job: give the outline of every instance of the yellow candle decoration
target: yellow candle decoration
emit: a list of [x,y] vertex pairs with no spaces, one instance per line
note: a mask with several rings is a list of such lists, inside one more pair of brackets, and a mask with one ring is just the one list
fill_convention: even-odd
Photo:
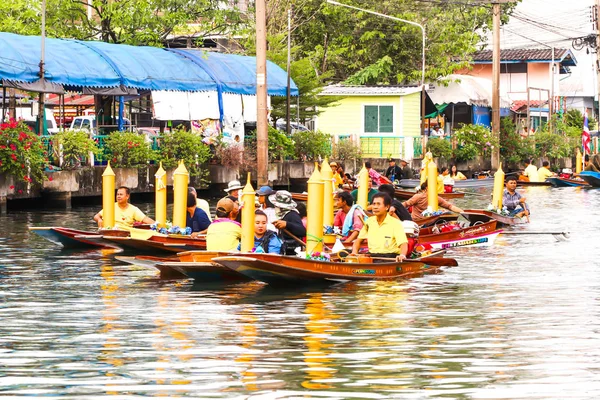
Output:
[[502,202],[504,187],[505,173],[503,172],[501,164],[500,164],[498,169],[494,175],[494,183],[493,190],[492,205],[494,209],[501,209],[503,205],[502,206]]
[[322,164],[321,169],[321,176],[324,183],[323,198],[323,226],[333,226],[333,221],[334,217],[333,210],[334,206],[333,203],[333,172],[330,166],[327,158],[326,157]]
[[115,222],[115,174],[110,165],[110,160],[102,176],[102,185],[103,223],[103,228],[114,228]]
[[[244,252],[250,252],[254,246],[254,231],[255,209],[255,199],[256,195],[250,180],[251,176],[248,172],[247,184],[242,191],[242,199],[243,203],[242,214],[242,218],[241,222],[242,226],[241,251]],[[268,248],[263,250],[267,252]]]
[[166,227],[167,211],[167,178],[166,171],[164,170],[161,162],[157,171],[155,175],[155,218],[158,228]]
[[173,174],[173,187],[174,193],[173,216],[173,225],[182,228],[186,227],[187,197],[189,181],[189,174],[182,160]]
[[359,184],[357,196],[357,204],[366,210],[368,203],[368,193],[369,189],[368,186],[370,177],[367,169],[363,163],[363,166],[359,173]]
[[437,165],[432,160],[427,163],[427,188],[428,208],[429,206],[433,212],[438,211],[438,202],[437,181],[438,173],[437,169]]
[[323,250],[323,192],[324,186],[321,174],[318,169],[315,162],[315,169],[308,181],[307,217],[307,240],[306,250],[308,254],[312,254],[314,252]]
[[577,148],[576,159],[576,167],[575,169],[577,174],[581,173],[582,171],[583,165],[582,167],[583,162],[583,158],[579,148]]

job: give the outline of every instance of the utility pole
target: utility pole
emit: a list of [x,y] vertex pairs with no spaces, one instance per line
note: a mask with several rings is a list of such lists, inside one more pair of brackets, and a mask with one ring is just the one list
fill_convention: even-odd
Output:
[[288,10],[288,16],[287,25],[288,29],[287,48],[287,91],[286,114],[286,131],[288,136],[292,135],[291,134],[291,113],[290,109],[291,105],[291,13],[291,4]]
[[[41,21],[41,56],[39,66],[39,71],[40,81],[43,85],[44,77],[45,50],[45,22],[46,4],[46,0],[42,0]],[[43,92],[39,92],[38,115],[38,135],[45,135],[44,127],[45,123],[45,96]]]
[[256,0],[255,4],[256,14],[256,79],[257,87],[256,91],[257,99],[257,157],[258,187],[268,185],[268,140],[267,101],[266,46],[266,0]]
[[[493,4],[493,52],[492,75],[492,135],[499,144],[500,118],[500,3],[497,2]],[[500,164],[500,157],[499,146],[495,146],[492,152],[491,163],[492,169],[497,170]]]
[[597,83],[597,96],[596,96],[598,103],[598,108],[597,121],[600,121],[600,24],[599,20],[600,6],[600,0],[596,0],[596,4],[594,8],[594,12],[593,19],[595,23],[595,27],[597,32],[596,37],[596,61]]

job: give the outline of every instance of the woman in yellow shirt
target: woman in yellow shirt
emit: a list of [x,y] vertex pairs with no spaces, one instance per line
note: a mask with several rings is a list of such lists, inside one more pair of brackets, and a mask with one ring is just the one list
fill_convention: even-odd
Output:
[[462,173],[458,171],[456,165],[452,164],[450,168],[450,177],[454,180],[465,180],[467,179]]

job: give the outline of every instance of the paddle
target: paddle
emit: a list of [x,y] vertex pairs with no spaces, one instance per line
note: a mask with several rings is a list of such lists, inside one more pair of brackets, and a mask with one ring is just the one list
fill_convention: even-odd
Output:
[[284,232],[297,242],[304,248],[306,248],[306,245],[301,239],[294,235],[286,229],[285,228],[281,230]]

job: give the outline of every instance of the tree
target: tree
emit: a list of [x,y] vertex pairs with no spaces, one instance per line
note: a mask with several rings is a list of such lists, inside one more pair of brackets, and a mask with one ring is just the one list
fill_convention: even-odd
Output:
[[[297,56],[309,58],[318,76],[330,73],[332,81],[340,82],[354,75],[355,82],[400,84],[418,82],[421,78],[421,64],[422,42],[421,31],[417,27],[345,8],[328,4],[321,0],[274,0],[277,6],[269,6],[268,15],[271,21],[277,21],[268,24],[268,33],[274,36],[287,32],[287,25],[283,22],[289,5],[293,6],[292,38],[299,50]],[[482,40],[482,33],[491,23],[492,13],[488,5],[475,6],[471,3],[461,2],[402,0],[352,0],[345,3],[423,24],[427,32],[426,55],[426,76],[430,81],[470,66],[470,56]],[[515,3],[502,5],[505,17],[515,7]]]
[[[162,46],[166,38],[172,33],[200,33],[200,37],[211,34],[232,34],[242,21],[240,13],[236,9],[224,8],[219,0],[126,0],[122,1],[106,0],[91,0],[88,13],[88,0],[47,0],[46,20],[47,24],[47,36],[52,37],[61,37],[138,45]],[[40,34],[41,9],[39,0],[15,0],[8,2],[0,2],[0,27],[1,31],[23,34]]]

